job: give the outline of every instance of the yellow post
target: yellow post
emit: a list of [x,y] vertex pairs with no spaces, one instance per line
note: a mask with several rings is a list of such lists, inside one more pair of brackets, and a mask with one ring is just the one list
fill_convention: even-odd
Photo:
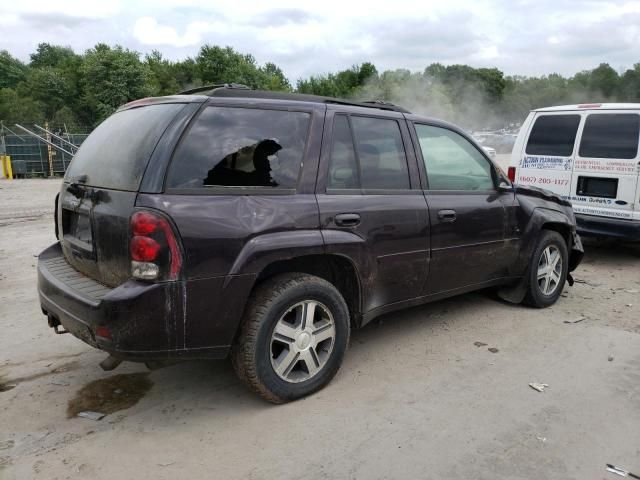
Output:
[[4,177],[8,179],[13,179],[13,175],[12,171],[11,162],[10,156],[7,156],[3,155],[1,156],[0,157],[0,163],[2,167],[2,172]]

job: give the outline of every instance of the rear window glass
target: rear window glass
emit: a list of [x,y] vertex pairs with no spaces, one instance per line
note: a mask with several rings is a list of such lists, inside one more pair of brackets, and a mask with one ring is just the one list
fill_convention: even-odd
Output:
[[530,155],[541,155],[566,157],[572,155],[577,131],[580,120],[580,115],[545,115],[537,118],[531,132],[526,148],[526,153]]
[[207,107],[189,130],[175,152],[167,180],[167,188],[238,187],[264,187],[278,189],[291,189],[296,187],[308,134],[310,113],[279,110],[221,107]]
[[68,168],[65,176],[66,180],[78,180],[87,185],[110,189],[133,191],[137,190],[151,155],[162,134],[179,110],[183,108],[185,104],[157,104],[121,111],[108,118],[96,128],[82,144]]
[[640,131],[640,115],[634,114],[592,114],[587,117],[584,128],[579,151],[580,157],[591,158],[633,159],[637,156]]

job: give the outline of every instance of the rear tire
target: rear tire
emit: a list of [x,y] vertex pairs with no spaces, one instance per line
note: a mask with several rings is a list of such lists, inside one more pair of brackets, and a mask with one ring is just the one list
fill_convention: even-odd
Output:
[[349,341],[350,325],[348,308],[339,291],[330,283],[318,277],[300,273],[291,273],[276,276],[265,281],[254,290],[247,305],[239,337],[232,350],[232,363],[237,375],[255,392],[268,401],[279,404],[306,396],[324,387],[336,374],[341,364]]
[[544,308],[553,305],[562,293],[566,281],[568,270],[568,249],[565,239],[557,232],[543,229],[530,261],[529,272],[529,283],[524,303],[537,308]]

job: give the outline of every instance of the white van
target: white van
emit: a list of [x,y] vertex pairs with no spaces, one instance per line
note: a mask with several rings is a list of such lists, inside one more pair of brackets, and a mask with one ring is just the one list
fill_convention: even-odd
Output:
[[582,235],[612,236],[640,241],[640,104],[604,103],[552,107],[535,110],[529,114],[521,129],[513,149],[508,175],[515,184],[539,187],[550,190],[571,201],[576,217],[578,230]]

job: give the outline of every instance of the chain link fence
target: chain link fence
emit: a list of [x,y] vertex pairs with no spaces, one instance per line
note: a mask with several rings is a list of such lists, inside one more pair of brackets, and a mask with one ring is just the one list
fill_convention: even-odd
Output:
[[[60,128],[50,127],[49,131],[55,135],[49,135],[37,130],[30,125],[25,125],[25,127],[35,132],[42,137],[46,138],[60,149],[48,145],[41,140],[26,133],[17,135],[16,128],[11,128],[12,134],[5,129],[0,135],[0,154],[8,155],[11,159],[11,164],[14,176],[19,178],[42,177],[48,177],[52,173],[57,176],[62,176],[66,170],[72,158],[70,154],[64,152],[63,150],[73,153],[82,143],[88,135],[90,129],[81,127],[74,129],[74,134]],[[76,149],[65,143],[65,141],[75,145]],[[51,168],[48,160],[51,154]]]

